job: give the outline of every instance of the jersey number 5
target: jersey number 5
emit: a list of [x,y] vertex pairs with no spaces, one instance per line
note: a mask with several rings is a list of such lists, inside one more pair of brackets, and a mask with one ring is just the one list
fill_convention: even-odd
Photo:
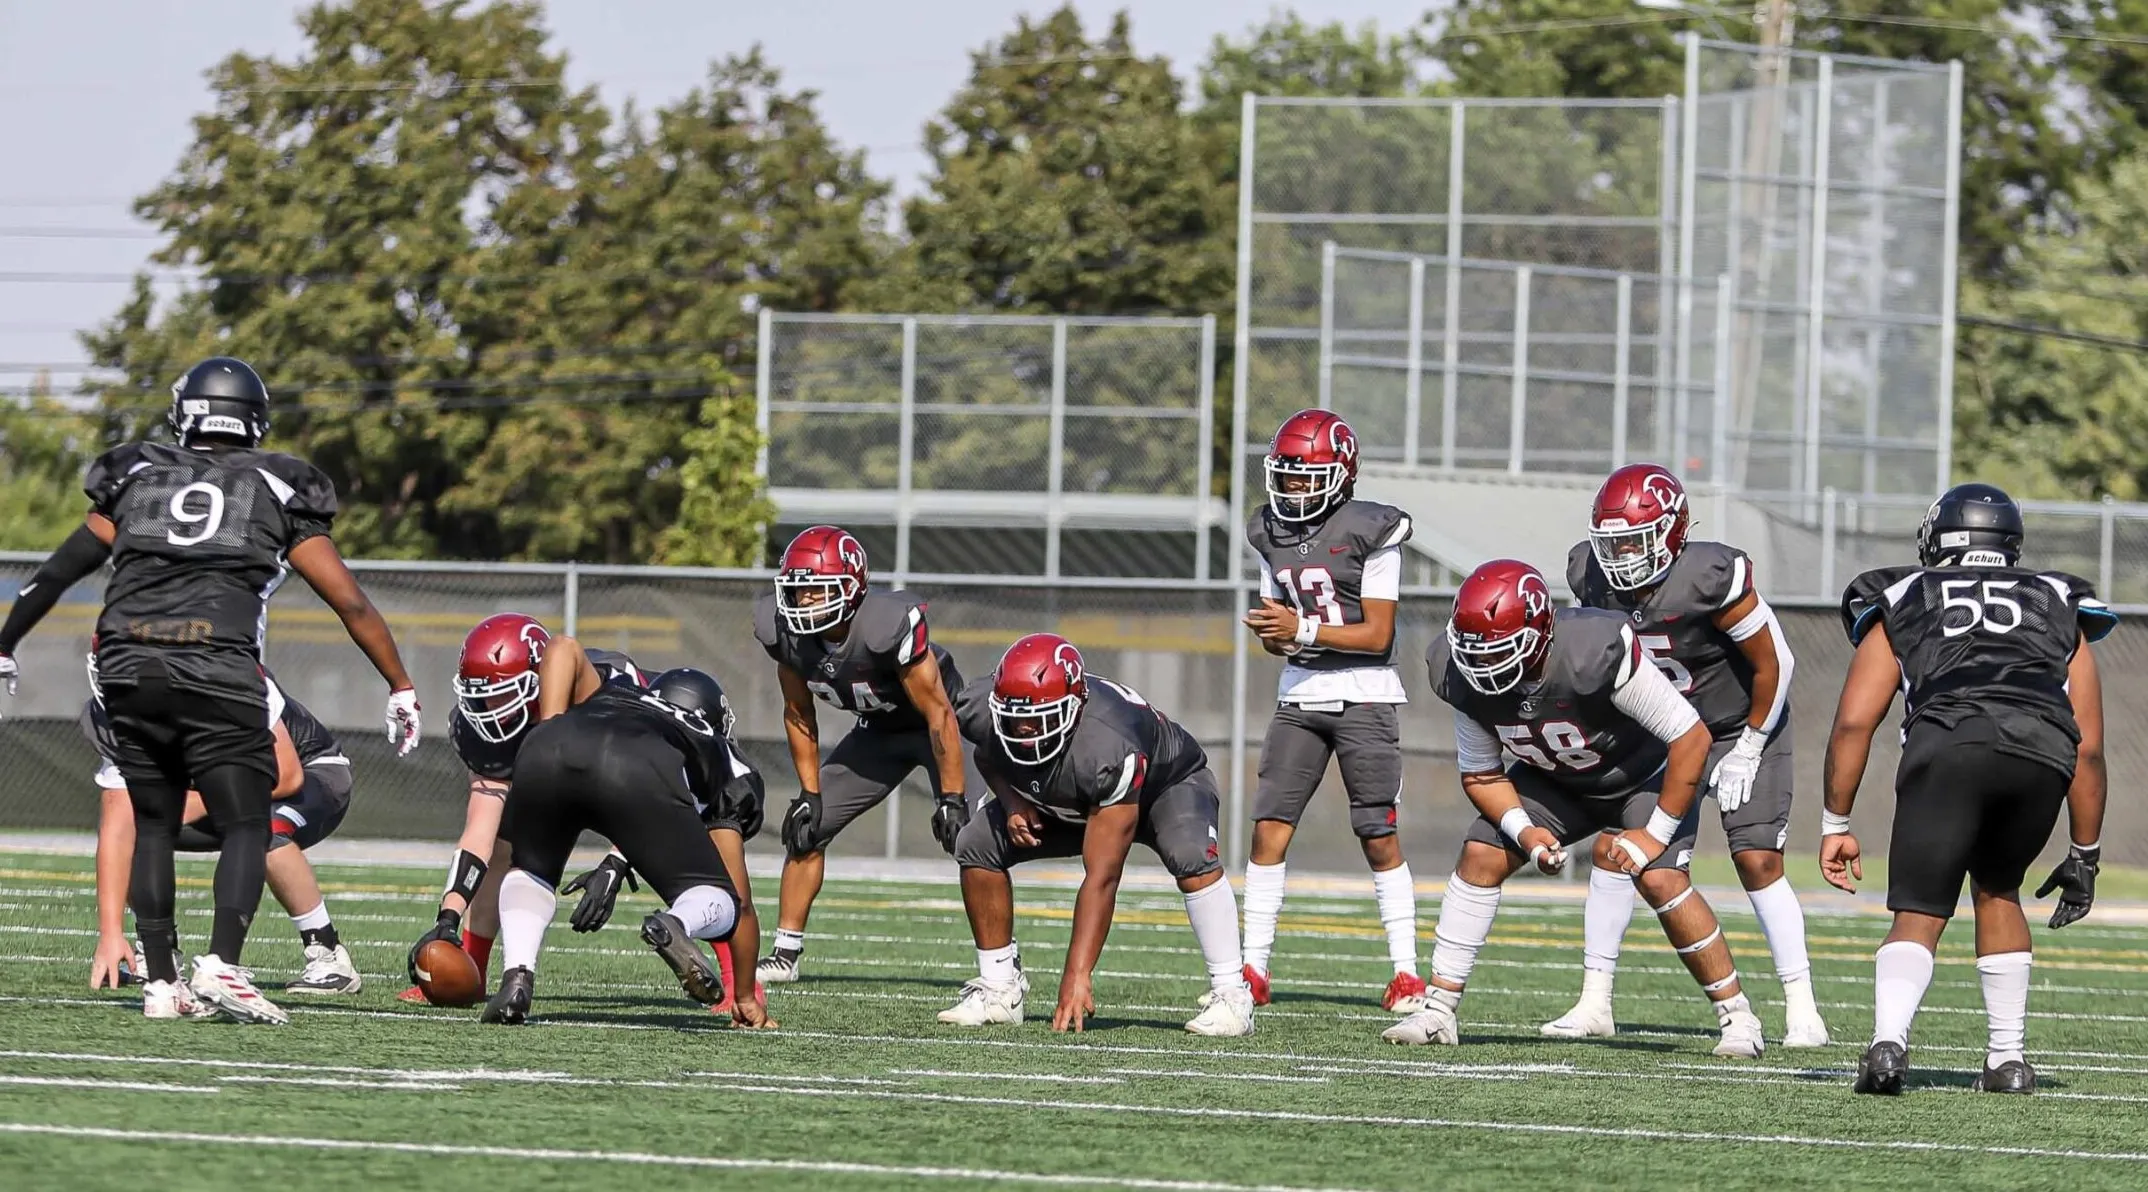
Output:
[[1336,587],[1331,572],[1325,567],[1310,566],[1297,569],[1284,569],[1274,573],[1278,588],[1290,596],[1292,604],[1302,614],[1313,612],[1324,625],[1337,626],[1345,624],[1343,609],[1336,598]]
[[[2019,627],[2023,621],[2023,609],[2017,600],[2006,593],[2016,587],[2016,581],[1943,580],[1939,583],[1943,600],[1942,631],[1944,637],[1950,638],[1966,634],[1981,628],[1995,634],[2005,634]],[[1952,613],[1958,609],[1966,611],[1966,618],[1956,618]]]
[[[1540,725],[1520,724],[1501,724],[1497,729],[1503,747],[1522,761],[1543,770],[1566,769],[1580,772],[1592,769],[1602,762],[1601,755],[1587,748],[1587,736],[1575,723],[1564,721],[1547,721]],[[1541,746],[1537,738],[1541,731]]]
[[849,691],[850,699],[846,701],[835,686],[816,680],[809,680],[807,686],[824,702],[858,713],[879,712],[894,706],[879,699],[868,682],[854,680]]
[[1666,675],[1676,690],[1682,694],[1690,693],[1694,684],[1691,671],[1673,656],[1673,647],[1670,637],[1665,634],[1637,634],[1639,642],[1653,664]]

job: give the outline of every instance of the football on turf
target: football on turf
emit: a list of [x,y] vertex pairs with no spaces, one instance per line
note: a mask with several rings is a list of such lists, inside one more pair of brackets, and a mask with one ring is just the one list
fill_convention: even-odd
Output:
[[432,1005],[447,1007],[467,1007],[480,1002],[485,996],[483,975],[473,958],[452,942],[436,939],[427,942],[419,951],[416,962],[417,983]]

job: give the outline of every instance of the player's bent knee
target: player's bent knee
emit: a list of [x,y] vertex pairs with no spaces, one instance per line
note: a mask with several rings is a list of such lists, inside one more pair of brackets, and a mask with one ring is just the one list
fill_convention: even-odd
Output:
[[1455,876],[1474,886],[1487,887],[1500,886],[1517,869],[1524,859],[1519,854],[1500,846],[1473,840],[1465,842],[1455,868]]
[[1733,852],[1733,861],[1745,890],[1758,890],[1773,884],[1784,876],[1784,858],[1780,851],[1749,849]]
[[1206,872],[1177,879],[1177,886],[1182,893],[1190,894],[1209,887],[1222,879],[1222,869],[1218,867]]
[[1689,875],[1683,869],[1665,867],[1645,870],[1635,879],[1636,888],[1647,902],[1660,913],[1675,909],[1670,905],[1675,901],[1683,901],[1693,888]]

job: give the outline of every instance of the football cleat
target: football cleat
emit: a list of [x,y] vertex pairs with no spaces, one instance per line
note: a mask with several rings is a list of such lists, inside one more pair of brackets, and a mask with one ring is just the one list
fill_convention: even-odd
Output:
[[682,990],[695,1001],[706,1006],[716,1005],[724,999],[724,991],[719,977],[694,938],[686,930],[682,921],[665,911],[646,916],[641,927],[641,938],[656,951],[679,979]]
[[1432,1044],[1457,1045],[1459,1041],[1458,1019],[1453,1008],[1435,1000],[1428,1003],[1425,1008],[1410,1015],[1382,1032],[1381,1037],[1391,1043],[1414,1045],[1428,1045]]
[[1565,1014],[1541,1026],[1540,1034],[1546,1037],[1570,1039],[1615,1037],[1616,1028],[1612,1004],[1607,1000],[1585,996]]
[[1787,1015],[1786,1033],[1783,1042],[1783,1047],[1796,1049],[1817,1048],[1828,1046],[1831,1040],[1826,1024],[1816,1011],[1802,1012],[1794,1008]]
[[1202,1001],[1203,1008],[1200,1014],[1185,1024],[1185,1030],[1192,1034],[1210,1037],[1241,1037],[1254,1033],[1254,1000],[1250,989],[1241,987],[1227,990],[1212,990]]
[[971,1027],[998,1024],[1019,1025],[1024,1019],[1024,1000],[1029,987],[1026,974],[1012,982],[994,983],[974,978],[962,986],[960,999],[954,1006],[937,1014],[938,1021],[946,1024]]
[[1878,1041],[1870,1045],[1861,1056],[1853,1088],[1856,1093],[1893,1096],[1901,1094],[1908,1070],[1905,1048],[1900,1044],[1889,1041]]
[[143,1014],[146,1019],[159,1020],[197,1019],[211,1017],[217,1013],[216,1007],[203,1004],[183,981],[150,981],[143,984]]
[[1763,1028],[1759,1018],[1749,1010],[1737,1010],[1729,1013],[1721,1023],[1721,1037],[1712,1052],[1715,1056],[1727,1058],[1758,1059],[1764,1053],[1765,1047]]
[[305,947],[305,964],[299,979],[285,986],[285,992],[292,994],[356,994],[362,989],[362,979],[347,949],[341,943],[332,948],[317,944]]
[[414,985],[397,994],[397,1001],[405,1004],[422,1005],[430,1005],[431,1003],[420,987]]
[[756,972],[757,980],[763,984],[781,984],[794,983],[799,980],[799,963],[803,951],[777,948],[757,963]]
[[1383,1008],[1395,1013],[1405,1015],[1416,1013],[1427,1006],[1426,985],[1423,979],[1415,974],[1398,971],[1384,991],[1381,1002]]
[[523,1025],[527,1020],[533,997],[534,975],[530,968],[517,966],[509,969],[504,973],[500,987],[486,1004],[479,1017],[482,1024]]
[[1255,1007],[1270,1005],[1271,989],[1269,974],[1247,963],[1243,970],[1243,976],[1251,993]]
[[289,1014],[265,998],[253,984],[251,971],[224,962],[212,953],[196,958],[193,963],[193,974],[189,986],[197,998],[233,1020],[242,1023],[274,1025],[288,1025]]
[[2034,1069],[2023,1060],[2009,1060],[1994,1068],[1987,1065],[1973,1083],[1972,1087],[1975,1091],[1996,1093],[2025,1095],[2034,1093],[2037,1086],[2037,1078]]

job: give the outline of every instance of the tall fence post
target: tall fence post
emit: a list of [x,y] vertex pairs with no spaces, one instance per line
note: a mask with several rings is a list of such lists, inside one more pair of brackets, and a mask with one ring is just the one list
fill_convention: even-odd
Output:
[[1319,306],[1318,406],[1322,409],[1333,409],[1333,359],[1335,351],[1335,300],[1336,242],[1328,240],[1322,242]]
[[1632,302],[1632,275],[1621,272],[1617,279],[1615,315],[1612,431],[1611,436],[1613,469],[1622,467],[1627,463],[1628,437]]
[[1408,275],[1410,290],[1407,307],[1408,342],[1407,346],[1404,425],[1404,463],[1413,466],[1419,463],[1422,391],[1423,353],[1423,289],[1425,281],[1424,259],[1413,255],[1409,262]]
[[1660,212],[1657,280],[1655,288],[1652,374],[1655,385],[1651,453],[1659,459],[1669,456],[1669,416],[1671,392],[1667,384],[1672,368],[1670,325],[1667,315],[1668,300],[1663,281],[1676,275],[1682,238],[1682,194],[1679,150],[1683,143],[1683,125],[1688,116],[1677,97],[1664,96],[1659,191]]
[[1461,265],[1464,249],[1464,181],[1466,150],[1466,105],[1458,100],[1450,105],[1449,171],[1445,236],[1445,303],[1443,323],[1441,445],[1441,468],[1455,468],[1458,415],[1459,309],[1461,298]]
[[915,406],[917,323],[915,317],[905,317],[902,322],[902,341],[900,369],[899,424],[896,529],[895,587],[900,588],[910,570]]
[[1196,580],[1206,581],[1212,577],[1211,509],[1213,481],[1214,423],[1215,316],[1209,313],[1201,318],[1197,402],[1199,414],[1197,426],[1196,531],[1196,554],[1194,565]]
[[1832,58],[1824,56],[1819,59],[1815,97],[1814,176],[1812,186],[1813,207],[1810,234],[1812,248],[1807,286],[1809,304],[1803,418],[1804,491],[1809,495],[1820,490],[1822,400],[1824,393],[1824,296],[1826,277],[1831,144]]
[[[1233,633],[1229,761],[1230,787],[1228,799],[1228,826],[1226,830],[1226,863],[1242,870],[1249,858],[1247,842],[1248,820],[1246,778],[1246,754],[1248,743],[1248,718],[1250,633],[1234,622],[1229,626]],[[1252,607],[1257,589],[1256,583],[1242,581],[1234,591],[1239,609]]]
[[1668,418],[1669,444],[1673,467],[1682,469],[1688,452],[1694,276],[1695,271],[1700,71],[1700,38],[1691,31],[1684,33],[1684,102],[1680,112],[1679,230],[1675,304],[1674,381],[1673,398]]
[[1512,373],[1507,472],[1517,474],[1523,472],[1526,413],[1532,269],[1521,265],[1514,270],[1515,300],[1515,318],[1512,347]]
[[1714,343],[1714,387],[1708,474],[1710,482],[1721,487],[1730,483],[1726,467],[1729,456],[1729,427],[1734,415],[1731,395],[1732,375],[1732,293],[1731,274],[1718,274],[1715,308]]
[[1066,411],[1067,323],[1062,316],[1052,321],[1049,440],[1048,444],[1045,573],[1055,580],[1061,573],[1062,507],[1064,458],[1063,453]]
[[565,567],[563,579],[563,608],[562,612],[563,630],[567,636],[576,637],[579,633],[579,602],[580,572],[578,563],[570,561]]
[[2117,603],[2114,592],[2115,577],[2114,558],[2116,507],[2115,499],[2107,493],[2101,500],[2099,539],[2098,593],[2106,602]]
[[[1234,336],[1232,422],[1229,487],[1232,512],[1226,574],[1235,584],[1243,578],[1244,554],[1234,535],[1245,522],[1245,448],[1249,406],[1249,376],[1251,361],[1251,278],[1253,270],[1253,230],[1257,97],[1250,90],[1241,95],[1236,313]],[[1242,868],[1247,854],[1243,845],[1246,819],[1246,781],[1245,758],[1246,730],[1245,692],[1248,670],[1247,633],[1234,631],[1232,665],[1233,702],[1230,717],[1228,864]],[[1235,589],[1241,607],[1251,606],[1242,584]]]
[[1822,491],[1821,528],[1821,556],[1818,569],[1818,588],[1816,595],[1823,599],[1830,599],[1838,594],[1836,586],[1836,558],[1838,546],[1837,517],[1837,492],[1831,485]]
[[1940,318],[1937,381],[1937,462],[1936,491],[1943,491],[1950,485],[1957,300],[1957,264],[1962,134],[1963,67],[1958,59],[1948,63],[1943,230],[1939,263],[1941,271]]

